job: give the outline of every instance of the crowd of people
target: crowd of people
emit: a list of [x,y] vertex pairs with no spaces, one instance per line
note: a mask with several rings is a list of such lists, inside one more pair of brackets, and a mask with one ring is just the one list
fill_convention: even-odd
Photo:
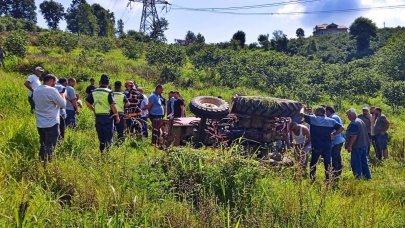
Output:
[[[346,113],[347,117],[350,122],[344,134],[343,122],[332,106],[321,106],[313,111],[303,109],[300,114],[306,124],[290,123],[289,134],[294,147],[295,158],[302,170],[306,172],[308,160],[310,164],[310,177],[315,180],[316,166],[320,157],[323,157],[326,179],[329,180],[331,175],[335,178],[339,178],[343,170],[341,151],[343,147],[351,154],[351,167],[355,177],[369,179],[371,175],[368,162],[371,145],[373,146],[378,159],[382,160],[388,158],[387,148],[389,122],[379,107],[364,107],[359,116],[354,109],[349,109]],[[163,86],[158,84],[150,96],[146,96],[143,89],[130,80],[124,82],[124,87],[121,81],[114,82],[112,91],[109,76],[104,74],[100,78],[98,88],[94,79],[90,79],[90,84],[86,89],[85,101],[88,108],[95,113],[95,126],[100,144],[99,149],[103,153],[111,147],[115,131],[120,142],[124,141],[126,134],[136,133],[148,138],[148,122],[151,121],[152,133],[152,144],[156,144],[158,139],[161,120],[166,117],[170,119],[186,116],[185,103],[178,91],[170,91],[167,100],[163,96]],[[42,162],[50,161],[58,140],[63,140],[66,128],[76,129],[77,119],[82,103],[75,90],[76,80],[72,78],[57,78],[51,74],[44,75],[44,68],[36,67],[33,74],[29,75],[24,84],[29,91],[28,98],[31,109],[36,115],[36,120],[40,141],[40,151],[39,156]],[[312,158],[308,159],[310,153]]]
[[[170,91],[168,99],[163,97],[163,85],[157,85],[154,92],[150,96],[146,96],[143,89],[130,80],[126,81],[124,87],[122,81],[115,81],[113,85],[110,84],[110,77],[104,74],[100,76],[99,87],[97,87],[94,79],[90,79],[90,84],[86,89],[86,93],[85,102],[88,108],[94,112],[95,116],[95,126],[100,144],[99,145],[100,150],[103,154],[111,147],[115,131],[120,142],[125,139],[125,134],[139,134],[144,137],[148,137],[148,129],[149,119],[152,124],[152,129],[159,129],[156,125],[164,118],[174,118],[185,117],[186,113],[185,108],[185,103],[178,91]],[[29,91],[28,96],[31,112],[36,114],[36,124],[40,138],[40,151],[39,155],[40,159],[44,164],[52,159],[53,152],[58,142],[62,140],[65,136],[65,128],[75,129],[77,126],[77,120],[80,108],[82,108],[82,102],[79,98],[79,94],[75,92],[76,80],[73,78],[61,78],[57,79],[53,74],[44,74],[44,68],[37,66],[31,76],[30,74],[24,84]],[[160,132],[153,132],[152,139],[152,143],[156,144]]]
[[388,159],[388,153],[387,147],[388,141],[388,136],[387,131],[390,124],[386,117],[382,112],[381,108],[375,107],[363,107],[362,114],[358,115],[355,109],[349,109],[346,113],[347,117],[350,122],[344,135],[343,121],[336,113],[333,107],[329,106],[321,106],[313,111],[302,109],[301,114],[306,124],[299,124],[292,122],[290,125],[290,134],[294,147],[295,158],[304,174],[306,173],[308,157],[311,153],[310,166],[310,178],[314,180],[316,172],[316,166],[320,157],[322,156],[325,169],[326,180],[330,180],[332,174],[334,179],[338,179],[342,172],[343,167],[342,162],[341,151],[343,147],[351,154],[351,166],[354,176],[358,178],[371,179],[371,174],[368,163],[371,145],[373,146],[378,160]]

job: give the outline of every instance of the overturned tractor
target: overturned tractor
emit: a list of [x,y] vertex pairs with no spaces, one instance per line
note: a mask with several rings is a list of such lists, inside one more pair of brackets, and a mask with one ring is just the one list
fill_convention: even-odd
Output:
[[237,96],[233,98],[231,107],[227,102],[219,98],[210,96],[200,96],[192,99],[189,107],[191,112],[195,114],[196,118],[185,118],[175,119],[170,132],[172,144],[177,145],[191,143],[195,146],[230,146],[235,143],[237,143],[244,148],[242,152],[250,154],[254,153],[263,158],[284,152],[287,148],[288,144],[288,124],[291,119],[297,117],[302,107],[301,103],[295,101],[270,97],[248,96]]

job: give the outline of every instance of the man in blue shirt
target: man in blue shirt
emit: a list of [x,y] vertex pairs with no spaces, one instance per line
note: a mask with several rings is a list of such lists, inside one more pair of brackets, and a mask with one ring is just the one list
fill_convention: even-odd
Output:
[[160,129],[161,119],[163,119],[164,113],[164,104],[162,103],[162,99],[161,99],[163,91],[163,86],[161,85],[157,85],[159,86],[156,86],[155,90],[151,95],[149,98],[148,102],[148,106],[149,116],[152,123],[152,130],[153,128],[152,137],[152,144],[155,145],[160,135]]
[[316,165],[321,155],[324,159],[325,173],[326,180],[329,180],[329,172],[331,168],[331,162],[332,140],[339,134],[344,130],[341,124],[337,123],[336,120],[329,118],[325,116],[325,109],[322,107],[320,107],[315,110],[315,115],[308,115],[304,113],[304,107],[301,111],[301,115],[304,119],[310,126],[311,141],[312,149],[312,154],[310,164],[310,176],[312,180],[315,180],[316,174]]
[[346,113],[349,120],[351,121],[346,132],[347,142],[345,147],[350,154],[351,152],[351,165],[353,173],[356,178],[360,178],[371,179],[371,175],[368,163],[367,154],[368,150],[369,140],[367,128],[365,124],[361,119],[357,118],[357,114],[354,109],[349,109]]
[[[331,154],[332,160],[332,165],[334,177],[337,178],[341,175],[342,171],[343,165],[342,165],[341,150],[345,141],[343,134],[344,133],[341,133],[336,136],[332,142],[332,150]],[[326,106],[326,109],[325,107],[327,117],[334,119],[336,122],[343,126],[343,123],[341,119],[335,112],[334,108],[330,106]]]

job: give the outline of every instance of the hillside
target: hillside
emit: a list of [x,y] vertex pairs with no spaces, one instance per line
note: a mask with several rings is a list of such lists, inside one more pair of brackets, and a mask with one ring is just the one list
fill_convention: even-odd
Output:
[[[120,226],[165,227],[384,227],[405,227],[405,134],[404,91],[404,73],[405,33],[399,31],[368,57],[348,62],[330,63],[321,59],[261,50],[219,48],[213,45],[192,45],[187,47],[150,42],[140,42],[130,38],[122,39],[81,36],[59,32],[42,32],[34,34],[3,33],[2,43],[29,39],[25,57],[7,56],[5,67],[0,70],[0,133],[0,225],[6,227],[14,226],[63,227]],[[174,148],[164,151],[152,147],[149,140],[128,140],[119,148],[116,144],[107,156],[99,154],[93,114],[86,107],[81,110],[76,131],[68,130],[64,142],[57,146],[55,160],[45,168],[37,161],[39,143],[34,116],[30,113],[23,84],[27,76],[37,64],[59,77],[76,77],[80,81],[77,88],[83,98],[88,78],[98,79],[102,73],[110,74],[112,81],[132,79],[149,94],[157,83],[165,83],[165,91],[179,90],[187,102],[197,95],[223,96],[228,102],[234,94],[266,95],[299,100],[311,106],[322,104],[336,105],[347,127],[344,111],[352,106],[358,110],[365,105],[381,106],[391,122],[390,159],[382,163],[376,161],[373,151],[370,160],[373,180],[369,181],[355,180],[350,169],[349,153],[343,151],[344,169],[340,182],[333,186],[325,185],[321,164],[319,164],[317,180],[313,183],[296,175],[293,168],[275,168],[251,158],[239,154],[233,149],[210,149]],[[335,46],[345,46],[343,40]]]

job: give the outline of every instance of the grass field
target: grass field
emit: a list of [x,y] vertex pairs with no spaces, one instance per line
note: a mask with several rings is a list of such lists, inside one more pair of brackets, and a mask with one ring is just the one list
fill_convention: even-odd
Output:
[[[22,61],[9,60],[5,70],[0,71],[0,133],[0,227],[20,226],[39,227],[130,227],[134,226],[149,227],[405,227],[405,161],[404,144],[405,113],[393,114],[380,98],[372,99],[371,103],[383,107],[392,123],[390,151],[393,156],[386,162],[380,164],[371,158],[372,181],[355,180],[350,170],[349,154],[343,150],[344,169],[342,177],[337,186],[326,186],[323,181],[324,177],[322,165],[318,165],[318,180],[314,183],[296,176],[293,169],[275,169],[248,158],[239,156],[226,150],[175,148],[165,151],[156,150],[148,141],[127,140],[121,147],[115,146],[107,156],[100,156],[93,115],[86,107],[80,112],[77,131],[68,131],[64,142],[57,146],[55,160],[44,169],[38,162],[37,155],[39,146],[34,117],[29,111],[26,90],[23,86],[26,75],[16,71],[24,67],[38,64],[58,76],[65,76],[81,72],[98,79],[99,75],[105,72],[111,75],[112,79],[133,79],[150,93],[154,86],[148,75],[153,78],[153,72],[147,74],[148,69],[144,60],[134,61],[126,60],[118,49],[99,56],[98,63],[96,54],[88,54],[87,60],[79,59],[81,51],[75,50],[71,55],[55,50],[46,55],[31,46],[27,59]],[[266,93],[242,88],[208,88],[202,85],[191,88],[177,88],[172,84],[167,84],[165,90],[179,89],[187,102],[196,95],[220,95],[228,100],[236,93],[255,95]],[[351,104],[344,102],[344,108],[354,107],[358,109],[365,104]],[[88,83],[79,83],[77,88],[82,94]],[[183,69],[185,76],[192,76],[187,67]],[[339,113],[344,117],[342,108]]]

